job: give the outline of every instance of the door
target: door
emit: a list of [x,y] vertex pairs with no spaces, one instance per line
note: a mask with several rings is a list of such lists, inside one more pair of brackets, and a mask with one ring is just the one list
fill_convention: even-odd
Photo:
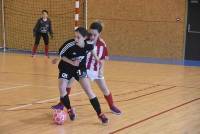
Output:
[[200,61],[200,0],[188,0],[188,14],[187,27],[186,40],[185,57],[186,60],[195,60]]

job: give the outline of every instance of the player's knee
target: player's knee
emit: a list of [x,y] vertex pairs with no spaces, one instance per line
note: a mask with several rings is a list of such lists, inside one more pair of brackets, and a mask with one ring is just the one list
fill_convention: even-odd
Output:
[[97,96],[93,93],[88,93],[89,100],[90,99],[92,99],[96,97]]
[[66,87],[65,89],[62,87],[59,88],[60,92],[60,96],[63,97],[67,95]]
[[102,90],[103,94],[107,96],[108,94],[109,96],[110,92],[107,88],[103,88]]

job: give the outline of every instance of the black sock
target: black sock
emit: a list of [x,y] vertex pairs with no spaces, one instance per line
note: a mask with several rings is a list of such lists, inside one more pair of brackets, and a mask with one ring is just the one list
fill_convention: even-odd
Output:
[[92,105],[98,116],[99,115],[101,114],[101,108],[98,100],[96,96],[95,98],[91,99],[90,98],[90,102]]
[[66,95],[65,96],[60,98],[60,100],[62,103],[67,109],[71,109],[71,107],[69,97],[70,96]]

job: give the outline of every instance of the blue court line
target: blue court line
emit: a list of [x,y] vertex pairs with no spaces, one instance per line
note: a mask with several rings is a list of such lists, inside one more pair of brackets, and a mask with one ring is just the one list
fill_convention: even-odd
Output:
[[[118,61],[122,61],[137,62],[147,63],[160,64],[167,64],[174,65],[191,66],[198,66],[196,67],[200,66],[200,61],[187,60],[183,60],[167,59],[152,58],[144,57],[132,57],[124,56],[120,56],[112,55],[114,56],[110,56],[110,60]],[[26,54],[31,54],[31,51],[29,50],[21,50],[11,49],[7,49],[7,51],[5,52],[11,53],[15,52],[13,53]],[[50,52],[49,51],[49,55],[56,55],[58,54],[54,51]],[[44,54],[44,52],[43,51],[39,51],[38,54]],[[1,48],[0,51],[1,52],[3,52]]]
[[142,57],[134,57],[118,56],[110,56],[110,60],[121,61],[137,62],[147,63],[162,64],[178,65],[191,66],[200,66],[200,61],[186,60],[182,60],[166,59],[152,58],[144,57],[146,58]]
[[[6,48],[6,53],[11,53],[24,54],[31,54],[32,51],[29,49],[20,50],[14,49],[12,49],[8,48],[10,49]],[[53,51],[49,51],[49,55],[57,55],[57,52]],[[41,55],[45,53],[44,52],[43,50],[39,50],[38,49],[37,54]],[[3,50],[4,49],[0,48],[0,52],[3,52]]]

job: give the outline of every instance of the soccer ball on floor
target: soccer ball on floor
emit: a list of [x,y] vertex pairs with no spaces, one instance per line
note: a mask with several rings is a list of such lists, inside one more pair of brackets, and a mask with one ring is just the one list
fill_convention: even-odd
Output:
[[63,110],[54,110],[53,113],[53,120],[55,124],[59,125],[63,125],[66,120],[67,116],[66,112]]

